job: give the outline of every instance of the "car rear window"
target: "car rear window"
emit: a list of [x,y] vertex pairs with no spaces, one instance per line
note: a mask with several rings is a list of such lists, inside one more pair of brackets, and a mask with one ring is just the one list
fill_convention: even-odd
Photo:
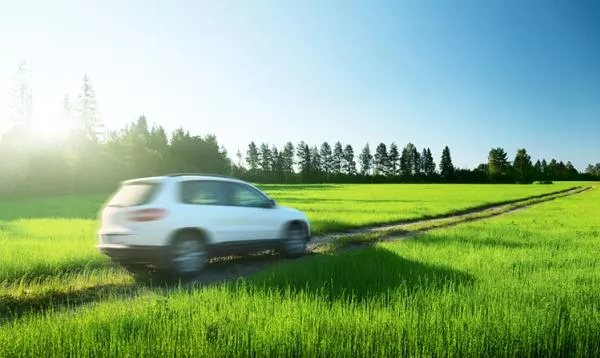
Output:
[[122,185],[120,189],[114,194],[107,205],[115,207],[128,207],[144,205],[152,201],[159,188],[159,184],[155,183],[130,183]]

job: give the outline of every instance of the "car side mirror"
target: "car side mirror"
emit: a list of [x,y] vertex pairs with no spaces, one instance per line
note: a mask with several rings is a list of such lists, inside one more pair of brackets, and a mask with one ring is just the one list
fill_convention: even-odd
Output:
[[268,199],[265,204],[265,207],[270,208],[275,207],[276,205],[276,204],[275,200],[271,199]]

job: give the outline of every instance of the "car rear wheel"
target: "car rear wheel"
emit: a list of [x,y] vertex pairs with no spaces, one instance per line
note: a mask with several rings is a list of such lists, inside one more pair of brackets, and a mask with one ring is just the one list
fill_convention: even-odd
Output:
[[171,256],[171,264],[173,273],[181,277],[191,277],[200,273],[204,268],[208,261],[208,257],[205,243],[200,236],[191,233],[183,233],[178,236],[172,245]]
[[306,229],[302,224],[293,223],[286,231],[285,237],[283,240],[283,245],[282,253],[287,257],[292,258],[296,258],[301,256],[305,253],[307,245],[308,239],[308,234]]

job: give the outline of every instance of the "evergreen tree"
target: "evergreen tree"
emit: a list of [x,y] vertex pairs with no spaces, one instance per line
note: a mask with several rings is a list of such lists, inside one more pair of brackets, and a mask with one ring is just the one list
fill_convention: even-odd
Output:
[[546,179],[549,180],[557,180],[558,178],[558,162],[554,158],[547,164],[546,171]]
[[395,176],[399,174],[399,153],[398,148],[395,142],[391,142],[393,143],[390,146],[387,163],[388,165],[388,174],[392,176]]
[[373,160],[373,156],[371,153],[370,148],[368,143],[367,143],[361,152],[359,156],[359,160],[361,168],[361,174],[364,175],[370,175]]
[[283,151],[280,152],[277,147],[273,144],[271,151],[271,172],[273,173],[274,179],[281,182],[285,179],[284,164],[284,158]]
[[260,166],[263,173],[269,173],[271,169],[272,165],[272,158],[271,151],[267,143],[262,143],[260,147]]
[[413,175],[419,175],[421,172],[421,160],[420,155],[416,147],[413,147],[412,151],[413,171]]
[[309,146],[302,140],[297,146],[296,153],[297,161],[300,172],[304,181],[308,181],[310,177],[311,171],[311,155]]
[[320,154],[318,148],[314,146],[310,148],[310,176],[312,180],[315,180],[319,178],[321,173],[321,168],[322,166]]
[[374,167],[374,175],[385,175],[389,166],[388,155],[386,146],[384,143],[380,143],[376,148],[376,150],[373,161]]
[[542,177],[542,168],[540,160],[538,159],[535,164],[533,168],[533,179],[536,180],[540,180]]
[[547,180],[548,178],[548,165],[545,159],[542,159],[540,170],[541,174],[541,179],[543,180]]
[[283,172],[288,175],[293,174],[294,172],[294,147],[292,143],[291,142],[287,142],[284,147],[282,154],[282,158]]
[[344,149],[343,156],[343,171],[345,174],[352,175],[356,174],[357,170],[356,169],[356,163],[354,159],[354,153],[353,149],[351,145],[347,145]]
[[270,171],[274,173],[276,173],[280,172],[282,168],[281,163],[281,157],[278,148],[274,145],[273,145],[270,151],[271,160],[270,165]]
[[[9,88],[8,120],[11,125],[13,130],[12,134],[19,138],[17,139],[22,141],[27,139],[27,133],[29,132],[32,118],[32,89],[30,81],[30,71],[28,65],[25,61],[20,61],[16,72],[13,78],[11,87]],[[5,118],[0,118],[1,121]]]
[[248,149],[246,155],[246,161],[248,165],[248,170],[249,168],[250,172],[254,174],[258,169],[260,164],[259,154],[258,149],[254,141],[251,141],[248,147]]
[[333,172],[333,168],[332,151],[330,146],[327,142],[323,142],[320,148],[320,153],[321,170],[326,176]]
[[440,164],[440,174],[442,178],[446,180],[450,180],[454,179],[455,174],[455,170],[453,165],[449,148],[445,146],[442,153]]
[[78,125],[79,129],[83,135],[93,142],[98,142],[103,132],[103,125],[101,120],[94,89],[93,88],[89,78],[86,74],[83,79],[83,82],[77,105]]
[[412,143],[408,143],[404,148],[401,155],[400,160],[400,170],[403,176],[408,177],[416,173],[415,169],[419,169],[419,165],[417,163],[419,160],[418,156],[418,152],[415,147]]
[[420,158],[421,162],[421,169],[424,174],[428,176],[432,176],[435,172],[435,163],[433,157],[429,148],[424,148],[422,152],[422,154]]
[[565,178],[568,180],[576,180],[579,174],[577,170],[569,160],[566,164],[566,173]]
[[341,142],[339,142],[339,141],[335,143],[334,148],[332,159],[332,173],[334,174],[338,174],[342,173],[342,163],[344,154],[343,149]]

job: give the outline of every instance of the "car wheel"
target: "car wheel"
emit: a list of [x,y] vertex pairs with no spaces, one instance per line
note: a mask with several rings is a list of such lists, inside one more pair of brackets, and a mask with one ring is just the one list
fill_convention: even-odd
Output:
[[174,274],[181,277],[191,277],[200,273],[206,265],[208,261],[208,257],[204,241],[196,235],[191,233],[185,233],[178,236],[172,245],[171,256],[171,263]]
[[287,257],[292,258],[296,258],[301,256],[305,253],[307,245],[308,240],[308,236],[306,228],[300,224],[293,224],[286,230],[285,237],[283,240],[283,254]]

